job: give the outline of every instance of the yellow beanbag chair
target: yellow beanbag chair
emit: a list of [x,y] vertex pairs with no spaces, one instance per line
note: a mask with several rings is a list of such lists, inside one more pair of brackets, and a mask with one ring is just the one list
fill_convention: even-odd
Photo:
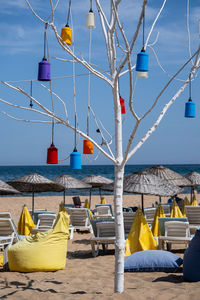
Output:
[[14,245],[8,250],[8,263],[10,271],[26,272],[49,271],[54,271],[65,268],[66,261],[67,247],[67,241],[69,234],[69,218],[67,212],[59,212],[58,216],[53,229],[46,232],[41,232],[31,236],[29,236],[18,242]]

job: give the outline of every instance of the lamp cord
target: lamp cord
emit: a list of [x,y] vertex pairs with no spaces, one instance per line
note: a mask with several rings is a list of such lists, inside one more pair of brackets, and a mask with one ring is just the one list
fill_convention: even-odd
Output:
[[145,9],[144,7],[143,21],[143,48],[144,50],[145,41],[144,43],[145,29]]
[[67,18],[67,22],[66,27],[69,27],[69,23],[68,25],[70,13],[71,7],[71,0],[69,0],[69,5]]
[[94,12],[92,10],[92,0],[90,0],[90,12]]
[[[31,82],[30,87],[30,95],[32,98],[32,79],[31,81],[30,84]],[[33,105],[32,100],[30,98],[30,106],[32,109]]]
[[190,73],[189,80],[189,101],[191,99],[192,101],[191,96],[191,75]]
[[47,39],[47,27],[48,23],[45,23],[44,38],[44,55],[43,60],[44,60],[48,59],[46,57],[46,53]]

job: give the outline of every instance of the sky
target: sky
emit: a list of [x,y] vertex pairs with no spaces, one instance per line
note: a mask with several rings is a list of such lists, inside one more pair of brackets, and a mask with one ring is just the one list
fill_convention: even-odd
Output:
[[[151,47],[146,47],[149,55],[149,79],[137,79],[133,99],[134,108],[139,116],[148,110],[170,78],[175,74],[190,57],[190,48],[192,54],[196,51],[199,43],[200,0],[168,0],[159,18],[149,41],[158,57],[160,66]],[[0,75],[1,81],[8,81],[30,93],[30,81],[33,80],[32,94],[41,104],[51,109],[51,99],[49,94],[37,80],[38,64],[43,58],[44,25],[32,13],[24,0],[1,0],[0,21]],[[130,164],[200,164],[199,151],[200,147],[199,130],[200,126],[199,73],[191,83],[192,91],[192,99],[196,106],[196,118],[184,118],[185,104],[190,96],[188,86],[168,111],[155,131],[151,136],[127,163]],[[47,149],[51,143],[51,124],[18,121],[5,115],[3,111],[17,119],[26,120],[46,121],[50,120],[36,113],[11,107],[0,102],[0,128],[1,146],[0,165],[45,165]],[[70,56],[61,47],[58,43],[53,32],[48,27],[47,32],[52,81],[52,89],[66,104],[70,123],[74,126],[74,103],[73,66],[71,62],[61,61],[55,58],[70,60]],[[111,150],[115,152],[114,118],[112,92],[108,84],[92,75],[91,80],[91,105],[95,118],[90,113],[90,133],[93,139],[101,144],[102,138],[96,131],[99,127],[107,140],[112,136]],[[89,46],[89,31],[85,26],[86,15],[89,10],[90,1],[72,0],[70,26],[73,30],[75,54],[88,60]],[[170,85],[159,99],[158,104],[148,117],[141,124],[134,139],[133,146],[137,144],[157,119],[164,106],[180,88],[187,77],[192,66],[192,61],[187,66]],[[76,63],[75,68],[75,84],[76,106],[79,128],[85,132],[87,121],[88,83],[88,71]],[[122,0],[119,9],[119,17],[129,42],[135,31],[142,4],[142,0]],[[91,62],[103,70],[108,71],[108,65],[105,45],[97,10],[93,0],[93,10],[96,15],[96,28],[92,30],[92,41]],[[65,126],[55,124],[54,143],[58,150],[60,165],[69,165],[69,156],[74,147],[74,133]],[[123,117],[123,149],[125,150],[130,134],[135,122],[128,108],[129,85],[128,76],[124,75],[120,79],[120,94],[125,99],[126,113]],[[23,95],[1,84],[0,89],[0,98],[15,104],[29,107],[29,99]],[[145,23],[145,39],[163,2],[158,0],[148,2],[146,10]],[[69,1],[60,0],[55,13],[55,23],[58,33],[66,23]],[[30,0],[31,5],[39,16],[46,20],[50,14],[50,4],[48,0]],[[96,149],[94,149],[94,155],[82,156],[82,164],[113,164]],[[137,53],[142,49],[142,27],[140,32],[131,57],[132,63],[135,64]],[[55,112],[60,117],[65,118],[64,107],[58,99],[53,97]],[[103,0],[101,2],[107,16],[109,19],[109,1]],[[77,150],[82,154],[83,138],[79,137]],[[123,54],[120,48],[117,48],[117,64],[119,64]],[[133,69],[133,81],[136,81],[136,71]],[[49,88],[49,83],[42,83]],[[186,16],[189,6],[189,17]],[[119,33],[119,40],[122,40]]]

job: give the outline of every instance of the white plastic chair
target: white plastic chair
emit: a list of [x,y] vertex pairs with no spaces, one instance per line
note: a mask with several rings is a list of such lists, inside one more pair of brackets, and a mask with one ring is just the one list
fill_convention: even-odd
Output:
[[186,217],[188,218],[189,225],[190,229],[194,229],[195,230],[199,228],[200,224],[200,206],[185,206]]
[[[97,232],[97,236],[95,237],[90,238],[90,241],[92,250],[92,254],[95,258],[98,255],[99,251],[99,245],[101,244],[103,248],[103,252],[108,246],[108,244],[114,244],[116,239],[115,236],[115,222],[111,221],[104,221],[100,222],[97,222],[96,224]],[[95,249],[95,246],[97,246],[97,249]]]
[[45,214],[47,213],[43,214],[42,213],[38,215],[38,221],[36,227],[37,228],[32,228],[32,233],[42,232],[47,231],[53,228],[54,224],[56,220],[56,214]]
[[111,211],[110,206],[102,205],[101,206],[97,206],[96,209],[96,213],[95,217],[98,218],[113,218]]
[[74,230],[87,230],[93,233],[92,225],[91,225],[90,221],[89,212],[87,208],[69,208],[69,211],[71,224],[74,228]]
[[132,226],[132,225],[136,212],[123,212],[124,224],[124,234],[127,235],[128,235]]
[[156,212],[156,207],[151,207],[153,208],[144,208],[144,215],[148,224],[151,226],[153,224],[155,212]]
[[171,243],[178,244],[182,243],[186,245],[186,247],[188,246],[191,239],[190,233],[189,222],[173,221],[167,221],[169,222],[165,222],[165,236],[159,236],[158,239],[159,249],[164,249],[165,247],[165,242],[167,246],[167,250],[170,250],[171,248]]

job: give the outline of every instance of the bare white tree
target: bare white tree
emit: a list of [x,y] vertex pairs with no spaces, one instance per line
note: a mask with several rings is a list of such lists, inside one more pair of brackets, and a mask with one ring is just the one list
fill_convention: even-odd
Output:
[[[109,68],[109,72],[105,73],[99,68],[86,61],[83,57],[78,57],[70,47],[63,41],[58,33],[54,20],[54,13],[59,1],[53,6],[52,0],[50,0],[50,5],[51,9],[50,16],[47,20],[42,19],[35,11],[28,0],[25,0],[28,6],[37,19],[44,24],[47,23],[54,33],[58,43],[72,58],[72,62],[76,62],[82,65],[90,72],[107,83],[112,91],[114,107],[114,116],[113,121],[115,125],[115,149],[114,154],[106,142],[107,149],[106,150],[93,139],[81,130],[71,125],[68,119],[68,114],[66,106],[64,102],[58,95],[54,94],[64,107],[66,118],[65,120],[43,105],[36,99],[30,95],[21,88],[9,83],[3,82],[5,85],[14,90],[25,95],[36,104],[37,109],[29,108],[14,104],[0,98],[0,101],[16,108],[33,111],[43,116],[51,118],[57,123],[68,127],[73,130],[76,130],[79,135],[86,138],[114,164],[115,170],[114,199],[115,225],[116,233],[115,256],[115,284],[114,291],[117,293],[123,293],[124,289],[124,232],[122,207],[123,201],[122,197],[123,191],[124,167],[127,162],[153,133],[159,124],[169,108],[176,100],[184,90],[190,80],[198,70],[200,61],[199,56],[200,47],[196,51],[170,79],[157,96],[153,104],[140,118],[133,107],[133,92],[134,88],[133,83],[132,72],[135,66],[132,62],[132,53],[143,21],[145,9],[148,0],[144,0],[138,19],[137,25],[131,39],[128,39],[119,17],[119,7],[123,0],[110,0],[110,4],[109,21],[106,15],[101,4],[101,0],[95,0],[107,51],[107,56]],[[166,103],[161,111],[159,116],[151,128],[147,130],[143,138],[132,148],[133,141],[140,124],[151,112],[156,106],[160,97],[170,85],[177,76],[193,58],[195,60],[187,78],[183,81],[182,85],[178,90],[174,92],[174,96]],[[118,79],[125,74],[129,75],[129,108],[135,122],[133,128],[131,128],[130,135],[127,145],[123,148],[122,119],[119,95],[119,86]],[[151,27],[144,45],[144,50],[148,46],[149,40],[155,25],[165,5],[166,0],[164,0],[160,9]],[[121,58],[117,57],[117,49],[121,49]],[[30,120],[20,120],[26,122],[30,122]],[[10,116],[18,121],[20,119]],[[48,122],[46,121],[33,121],[36,122]]]

